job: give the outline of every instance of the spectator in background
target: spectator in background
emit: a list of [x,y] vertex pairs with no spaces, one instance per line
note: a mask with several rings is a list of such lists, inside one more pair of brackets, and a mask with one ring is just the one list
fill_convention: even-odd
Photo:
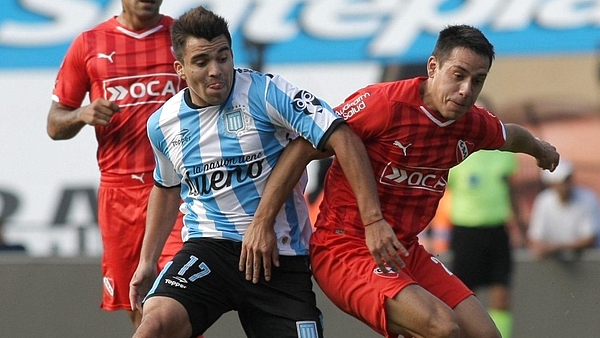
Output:
[[583,249],[594,247],[597,239],[600,226],[600,214],[597,196],[590,189],[574,184],[573,179],[574,168],[572,163],[562,160],[554,172],[541,172],[541,178],[543,183],[548,186],[534,200],[528,234],[531,251],[536,258],[541,259],[551,256],[566,258],[579,254]]
[[[131,311],[129,300],[129,284],[138,262],[145,229],[147,202],[153,185],[152,174],[155,164],[151,147],[146,136],[146,121],[151,114],[186,84],[174,70],[169,29],[174,19],[159,13],[162,1],[123,0],[120,14],[79,35],[73,42],[64,59],[56,79],[47,120],[47,132],[54,141],[74,138],[85,125],[94,126],[98,142],[97,159],[100,171],[99,206],[99,224],[103,245],[102,269],[104,290],[101,308],[106,311],[127,310],[134,325],[138,326],[142,315],[138,310]],[[159,265],[164,265],[182,245],[181,232],[181,216],[172,233]],[[90,104],[82,105],[85,95],[89,94]],[[136,96],[128,91],[136,89]]]
[[512,330],[512,317],[510,311],[510,287],[512,276],[513,259],[511,253],[511,247],[507,225],[512,223],[511,218],[515,219],[517,224],[521,224],[517,206],[510,178],[517,170],[517,159],[515,153],[483,150],[472,154],[461,164],[451,169],[447,188],[450,195],[450,209],[449,216],[452,226],[452,234],[450,242],[450,249],[453,254],[452,266],[451,270],[472,290],[482,287],[488,287],[489,313],[504,338],[510,338]]

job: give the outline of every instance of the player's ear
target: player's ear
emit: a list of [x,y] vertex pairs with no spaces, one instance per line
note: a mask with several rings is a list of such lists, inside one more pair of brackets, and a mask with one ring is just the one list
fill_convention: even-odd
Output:
[[438,64],[438,59],[434,56],[430,56],[427,62],[427,74],[429,78],[432,78],[434,75],[439,65]]
[[176,60],[174,63],[174,67],[177,74],[184,80],[186,80],[186,76],[185,76],[183,64],[179,61]]

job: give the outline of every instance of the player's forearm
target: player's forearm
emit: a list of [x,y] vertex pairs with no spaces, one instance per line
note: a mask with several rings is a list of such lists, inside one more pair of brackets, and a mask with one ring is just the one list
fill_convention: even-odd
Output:
[[303,174],[308,163],[314,159],[319,157],[319,152],[305,139],[299,137],[288,144],[280,156],[277,163],[271,172],[264,190],[262,196],[261,200],[254,216],[254,223],[264,225],[273,225],[278,214],[286,200],[292,192],[294,188]]
[[532,156],[536,158],[540,156],[543,149],[539,143],[533,135],[526,129],[519,125],[515,124],[506,124],[505,127],[507,135],[507,142],[500,150],[513,152],[516,153],[524,153]]
[[381,207],[373,172],[367,152],[361,139],[346,125],[341,125],[331,136],[329,142],[330,146],[332,147],[348,181],[355,195],[363,224],[368,224],[378,220],[382,219]]
[[155,186],[151,191],[148,204],[146,227],[141,251],[140,262],[147,262],[156,263],[159,259],[167,239],[172,230],[178,215],[179,209],[180,197],[179,193],[180,189],[176,188],[162,188]]
[[558,164],[560,156],[553,145],[535,137],[526,129],[516,124],[508,124],[505,126],[507,135],[505,145],[499,150],[524,153],[533,156],[536,160],[538,167],[552,171],[555,169]]
[[77,135],[81,129],[85,126],[85,123],[79,119],[78,109],[69,109],[53,101],[47,118],[47,134],[54,140],[60,140],[69,139]]

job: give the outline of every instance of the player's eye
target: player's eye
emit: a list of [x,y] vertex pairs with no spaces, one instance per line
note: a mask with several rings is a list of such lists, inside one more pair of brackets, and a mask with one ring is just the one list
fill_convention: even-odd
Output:
[[228,55],[224,55],[220,57],[219,56],[218,60],[220,63],[224,63],[228,61],[229,57]]

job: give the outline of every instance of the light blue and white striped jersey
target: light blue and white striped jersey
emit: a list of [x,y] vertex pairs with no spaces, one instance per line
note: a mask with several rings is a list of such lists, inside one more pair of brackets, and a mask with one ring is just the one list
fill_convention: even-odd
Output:
[[[180,92],[165,103],[148,121],[148,135],[154,151],[157,165],[154,172],[154,179],[159,184],[168,188],[182,183],[181,195],[184,202],[180,209],[184,214],[184,223],[187,229],[187,238],[213,237],[241,241],[253,218],[269,175],[285,146],[298,135],[303,136],[319,149],[323,146],[330,132],[341,122],[330,106],[305,90],[299,89],[280,77],[261,73],[246,69],[236,69],[233,90],[223,105],[200,108],[193,104],[187,89]],[[277,216],[275,227],[280,255],[308,255],[308,242],[312,231],[303,192],[306,185],[306,173]]]

